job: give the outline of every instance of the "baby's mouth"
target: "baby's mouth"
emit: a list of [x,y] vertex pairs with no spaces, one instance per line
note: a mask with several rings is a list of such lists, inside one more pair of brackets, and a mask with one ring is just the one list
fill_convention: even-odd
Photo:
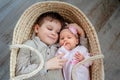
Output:
[[64,45],[63,45],[66,49],[70,50],[70,44],[68,43],[64,43]]

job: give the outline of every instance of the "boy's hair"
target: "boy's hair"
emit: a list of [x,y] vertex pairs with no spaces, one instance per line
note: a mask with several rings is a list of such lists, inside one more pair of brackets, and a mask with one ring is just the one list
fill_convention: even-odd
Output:
[[59,13],[51,11],[44,13],[39,16],[36,21],[35,24],[38,24],[40,27],[44,22],[44,20],[50,20],[48,21],[56,20],[60,21],[60,22],[63,28],[64,24],[64,19]]

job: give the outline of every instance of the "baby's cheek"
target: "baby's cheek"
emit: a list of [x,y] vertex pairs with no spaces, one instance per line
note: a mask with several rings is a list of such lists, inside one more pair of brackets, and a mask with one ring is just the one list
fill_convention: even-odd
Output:
[[60,46],[63,46],[64,43],[61,41],[59,42]]

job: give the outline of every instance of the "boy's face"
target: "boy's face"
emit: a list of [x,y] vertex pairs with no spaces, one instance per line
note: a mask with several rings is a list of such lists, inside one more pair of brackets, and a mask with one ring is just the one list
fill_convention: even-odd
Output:
[[76,47],[77,43],[78,45],[78,40],[75,36],[75,35],[71,33],[68,29],[65,29],[61,31],[60,34],[60,38],[59,42],[60,46],[64,46],[66,49],[71,50]]
[[48,45],[54,44],[58,39],[58,33],[59,33],[61,28],[61,24],[58,20],[54,20],[50,21],[49,20],[45,20],[41,26],[37,25],[35,25],[35,31],[37,34],[37,35],[40,39],[42,41]]

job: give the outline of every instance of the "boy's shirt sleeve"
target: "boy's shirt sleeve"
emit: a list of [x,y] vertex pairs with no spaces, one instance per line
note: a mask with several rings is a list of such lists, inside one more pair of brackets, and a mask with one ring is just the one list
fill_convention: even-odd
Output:
[[[18,54],[17,59],[16,71],[16,75],[25,74],[30,72],[34,70],[38,67],[38,64],[31,64],[31,60],[30,59],[31,55],[31,51],[29,49],[21,48]],[[31,41],[28,41],[24,44],[30,46],[31,46]]]
[[[33,71],[37,68],[39,64],[32,62],[31,61],[31,57],[30,59],[31,55],[31,52],[33,52],[28,49],[21,48],[18,54],[17,59],[16,71],[16,75],[19,75],[29,73]],[[44,65],[40,72],[38,73],[41,75],[43,75],[47,73],[47,71],[45,67],[45,63]],[[30,42],[32,41],[28,41],[24,44],[30,46],[34,44]]]
[[30,72],[34,70],[38,67],[38,64],[31,64],[30,60],[30,56],[31,56],[30,50],[24,49],[20,49],[20,51],[17,58],[17,64],[16,71],[16,75],[25,74]]

